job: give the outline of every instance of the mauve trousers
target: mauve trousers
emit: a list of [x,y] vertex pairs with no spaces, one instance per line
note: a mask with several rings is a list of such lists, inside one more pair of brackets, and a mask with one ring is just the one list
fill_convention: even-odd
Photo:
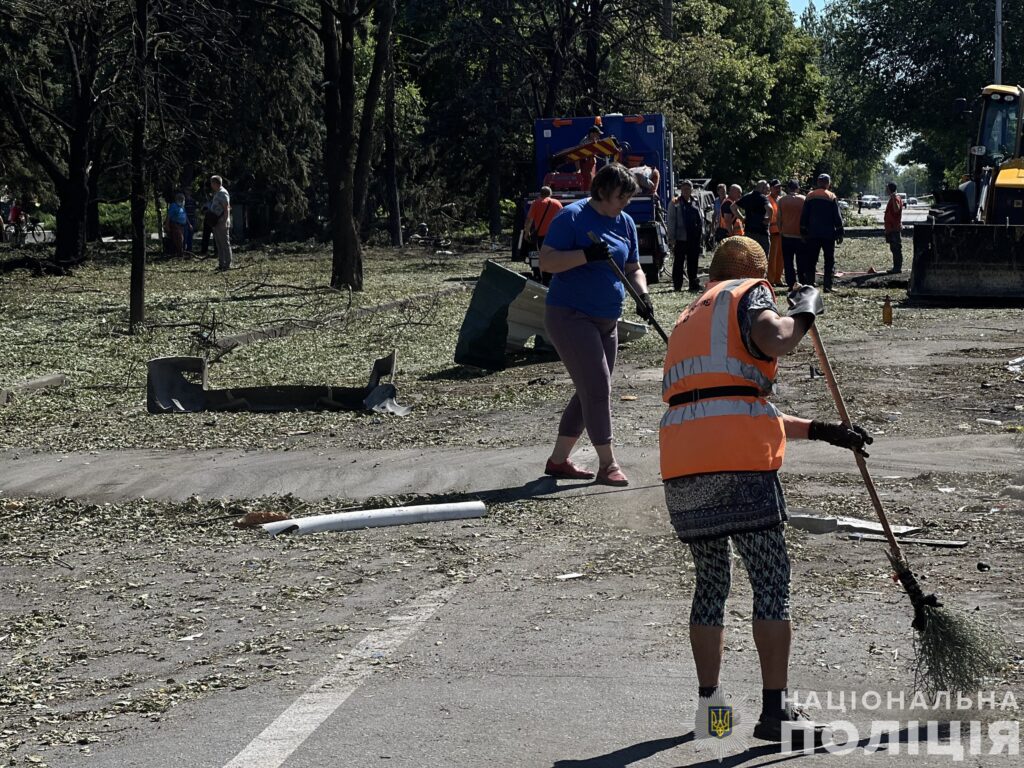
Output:
[[566,307],[546,306],[545,325],[549,340],[556,349],[576,388],[575,393],[563,411],[558,428],[559,437],[580,437],[585,427],[592,445],[604,445],[612,442],[611,408],[611,378],[617,351],[617,319],[598,318]]

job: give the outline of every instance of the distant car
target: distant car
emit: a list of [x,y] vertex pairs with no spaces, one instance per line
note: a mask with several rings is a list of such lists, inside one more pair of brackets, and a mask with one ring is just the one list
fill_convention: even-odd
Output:
[[907,201],[907,205],[915,206],[919,204],[919,203],[918,199],[914,197],[910,197]]
[[881,201],[879,197],[874,195],[862,195],[860,202],[863,208],[881,208]]
[[840,199],[838,202],[840,209],[845,210],[849,208],[850,207],[850,203],[848,201]]

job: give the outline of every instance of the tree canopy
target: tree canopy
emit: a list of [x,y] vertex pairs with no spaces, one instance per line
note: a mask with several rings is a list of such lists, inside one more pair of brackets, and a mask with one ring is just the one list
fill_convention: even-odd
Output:
[[[952,106],[956,98],[974,99],[993,79],[994,35],[994,3],[990,0],[923,0],[912,4],[894,0],[836,0],[828,5],[814,31],[822,46],[822,67],[830,83],[829,105],[837,138],[835,146],[858,174],[868,170],[873,160],[898,140],[908,141],[910,148],[900,161],[923,163],[929,167],[933,184],[939,184],[948,170],[955,177],[965,162],[968,137],[977,127],[958,120]],[[1024,51],[1011,44],[1004,46],[1003,82],[1014,83],[1024,81]],[[1024,4],[1005,2],[1003,39],[1011,42],[1024,34]]]
[[[532,124],[536,118],[611,113],[663,112],[673,133],[676,174],[743,184],[771,175],[803,178],[827,169],[847,192],[877,172],[886,153],[899,141],[908,144],[907,162],[923,162],[938,176],[961,162],[964,128],[950,118],[952,99],[973,94],[992,77],[990,2],[837,0],[796,20],[784,0],[505,0],[205,0],[184,6],[156,0],[10,0],[0,21],[0,185],[17,194],[35,196],[58,212],[58,256],[71,263],[84,256],[87,212],[100,202],[128,199],[129,166],[145,169],[135,182],[162,196],[184,188],[200,194],[207,176],[218,172],[249,209],[253,235],[332,239],[337,260],[331,283],[361,286],[360,242],[396,221],[421,221],[441,204],[454,203],[460,219],[479,223],[496,236],[507,224],[507,203],[532,190]],[[1005,40],[1024,32],[1024,6],[1006,3]],[[1022,76],[1021,52],[1009,45],[1004,70],[1008,81]],[[132,124],[142,116],[141,159],[132,163]],[[132,40],[141,13],[149,20],[144,41]]]

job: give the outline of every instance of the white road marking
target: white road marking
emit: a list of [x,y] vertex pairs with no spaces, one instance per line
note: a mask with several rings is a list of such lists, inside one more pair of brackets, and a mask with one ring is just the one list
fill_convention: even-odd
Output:
[[405,612],[388,618],[389,626],[367,636],[329,672],[315,683],[272,723],[227,764],[224,768],[279,768],[291,755],[374,671],[376,666],[409,639],[436,611],[451,598],[456,588],[450,587],[423,595],[404,607]]

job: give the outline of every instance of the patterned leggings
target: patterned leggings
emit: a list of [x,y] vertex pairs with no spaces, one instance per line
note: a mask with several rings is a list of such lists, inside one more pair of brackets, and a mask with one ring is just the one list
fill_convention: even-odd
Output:
[[724,611],[731,584],[731,552],[730,539],[734,543],[746,567],[753,591],[753,618],[757,620],[788,620],[790,616],[789,607],[790,564],[784,538],[783,525],[767,530],[688,543],[696,566],[696,580],[690,618],[691,625],[724,627]]

